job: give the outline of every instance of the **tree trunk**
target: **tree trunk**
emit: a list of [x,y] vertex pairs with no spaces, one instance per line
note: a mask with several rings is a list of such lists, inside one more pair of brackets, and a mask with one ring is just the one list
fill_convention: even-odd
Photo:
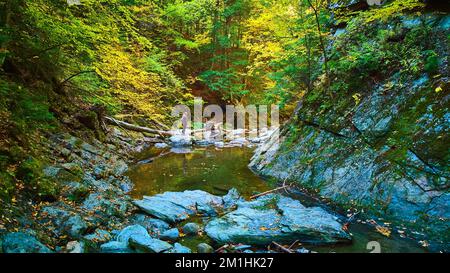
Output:
[[105,116],[104,118],[108,123],[112,125],[116,125],[125,129],[126,129],[139,132],[144,132],[152,134],[156,134],[168,136],[174,135],[174,133],[169,131],[158,130],[140,126],[131,124],[123,121],[117,120],[113,118]]

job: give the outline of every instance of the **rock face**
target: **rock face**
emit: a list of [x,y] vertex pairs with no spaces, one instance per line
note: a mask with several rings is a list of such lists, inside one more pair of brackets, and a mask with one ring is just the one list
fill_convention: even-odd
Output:
[[47,247],[40,242],[34,237],[30,235],[20,232],[16,232],[14,233],[10,233],[6,234],[3,238],[2,247],[4,253],[51,253],[52,251]]
[[324,244],[351,241],[351,236],[342,230],[342,225],[337,221],[337,217],[330,214],[322,209],[317,207],[311,208],[306,208],[298,201],[279,195],[267,195],[261,197],[254,201],[250,202],[239,202],[237,209],[219,218],[211,220],[205,227],[206,234],[220,244],[233,243],[240,243],[256,245],[267,245],[274,241],[285,243],[291,243],[297,240],[306,243]]
[[[369,88],[365,87],[366,93],[359,97],[357,105],[345,96],[335,98],[331,101],[324,101],[309,103],[307,99],[300,103],[290,122],[281,129],[279,140],[274,137],[260,146],[252,159],[250,166],[254,171],[266,177],[296,182],[303,187],[318,190],[321,196],[329,198],[342,205],[352,204],[369,212],[371,216],[379,216],[399,224],[404,224],[434,238],[440,249],[448,250],[450,240],[448,230],[449,226],[450,210],[448,155],[449,131],[448,95],[435,88],[443,84],[438,80],[434,80],[430,74],[423,72],[405,75],[401,70],[384,76]],[[439,61],[435,73],[439,73],[448,79],[448,45],[444,45],[443,37],[449,36],[448,15],[443,17],[428,15],[419,17],[404,18],[390,24],[377,24],[373,30],[393,29],[406,35],[415,31],[424,23],[430,28],[429,38]],[[351,29],[337,36],[335,43],[351,39],[357,35]],[[316,105],[330,105],[330,109],[318,115]],[[370,43],[382,43],[377,36],[366,36]],[[338,105],[351,105],[341,109]],[[421,23],[413,24],[414,20]],[[424,50],[418,47],[414,50]]]

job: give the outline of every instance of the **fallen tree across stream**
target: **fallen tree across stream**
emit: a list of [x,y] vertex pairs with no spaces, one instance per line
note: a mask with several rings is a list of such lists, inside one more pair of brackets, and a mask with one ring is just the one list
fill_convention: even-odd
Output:
[[144,132],[152,134],[156,134],[164,136],[171,136],[177,134],[175,133],[176,132],[153,129],[146,127],[136,125],[132,124],[112,118],[112,117],[105,116],[104,118],[109,124],[118,126],[124,129],[140,132]]
[[[112,118],[113,117],[104,116],[104,120],[108,122],[109,124],[121,127],[123,129],[125,129],[139,132],[143,132],[153,134],[157,134],[163,136],[168,136],[179,135],[180,133],[176,131],[167,131],[155,129],[150,128],[132,124]],[[190,133],[198,133],[203,132],[208,130],[205,128],[201,129],[192,130]]]

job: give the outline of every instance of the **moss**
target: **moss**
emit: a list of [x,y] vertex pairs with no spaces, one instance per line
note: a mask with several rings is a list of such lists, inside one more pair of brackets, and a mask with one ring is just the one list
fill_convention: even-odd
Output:
[[16,177],[24,182],[26,187],[33,193],[37,194],[37,197],[42,199],[55,198],[59,191],[59,189],[56,182],[52,179],[44,176],[43,171],[43,163],[34,157],[30,157],[23,162],[19,167],[16,173]]
[[76,202],[81,202],[89,193],[89,187],[85,186],[86,185],[81,185],[81,186],[76,188],[68,197],[69,200]]
[[13,178],[13,176],[8,173],[6,173],[0,172],[0,199],[5,200],[10,200],[12,192],[13,192],[15,188],[15,184]]
[[424,70],[431,75],[433,75],[438,72],[439,66],[439,62],[438,55],[432,50],[428,50],[424,52],[425,58]]
[[262,210],[277,209],[277,204],[279,200],[279,196],[277,195],[272,198],[265,200],[264,201],[262,205],[254,207],[254,208],[258,210]]

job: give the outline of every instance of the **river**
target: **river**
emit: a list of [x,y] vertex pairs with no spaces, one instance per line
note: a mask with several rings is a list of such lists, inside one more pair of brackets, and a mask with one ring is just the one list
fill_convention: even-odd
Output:
[[[149,196],[168,191],[201,190],[217,195],[225,195],[229,189],[234,187],[240,192],[242,196],[248,199],[251,195],[269,190],[275,186],[274,182],[266,181],[252,172],[247,166],[254,150],[248,148],[227,148],[221,149],[213,147],[203,147],[175,149],[171,153],[170,148],[158,149],[153,147],[138,155],[138,162],[128,173],[135,186],[131,194],[133,198],[140,199],[145,195]],[[350,224],[349,231],[354,238],[351,244],[319,246],[303,245],[308,249],[319,252],[370,252],[379,246],[381,252],[426,252],[415,240],[401,237],[399,233],[394,232],[388,237],[376,231],[374,226],[361,221]],[[313,197],[298,191],[291,191],[288,196],[300,200],[304,206],[320,206],[329,211],[336,212],[340,210],[322,202]],[[200,242],[212,242],[205,235],[194,238],[182,238],[180,243],[192,247]],[[201,219],[192,219],[189,221],[201,221]]]

